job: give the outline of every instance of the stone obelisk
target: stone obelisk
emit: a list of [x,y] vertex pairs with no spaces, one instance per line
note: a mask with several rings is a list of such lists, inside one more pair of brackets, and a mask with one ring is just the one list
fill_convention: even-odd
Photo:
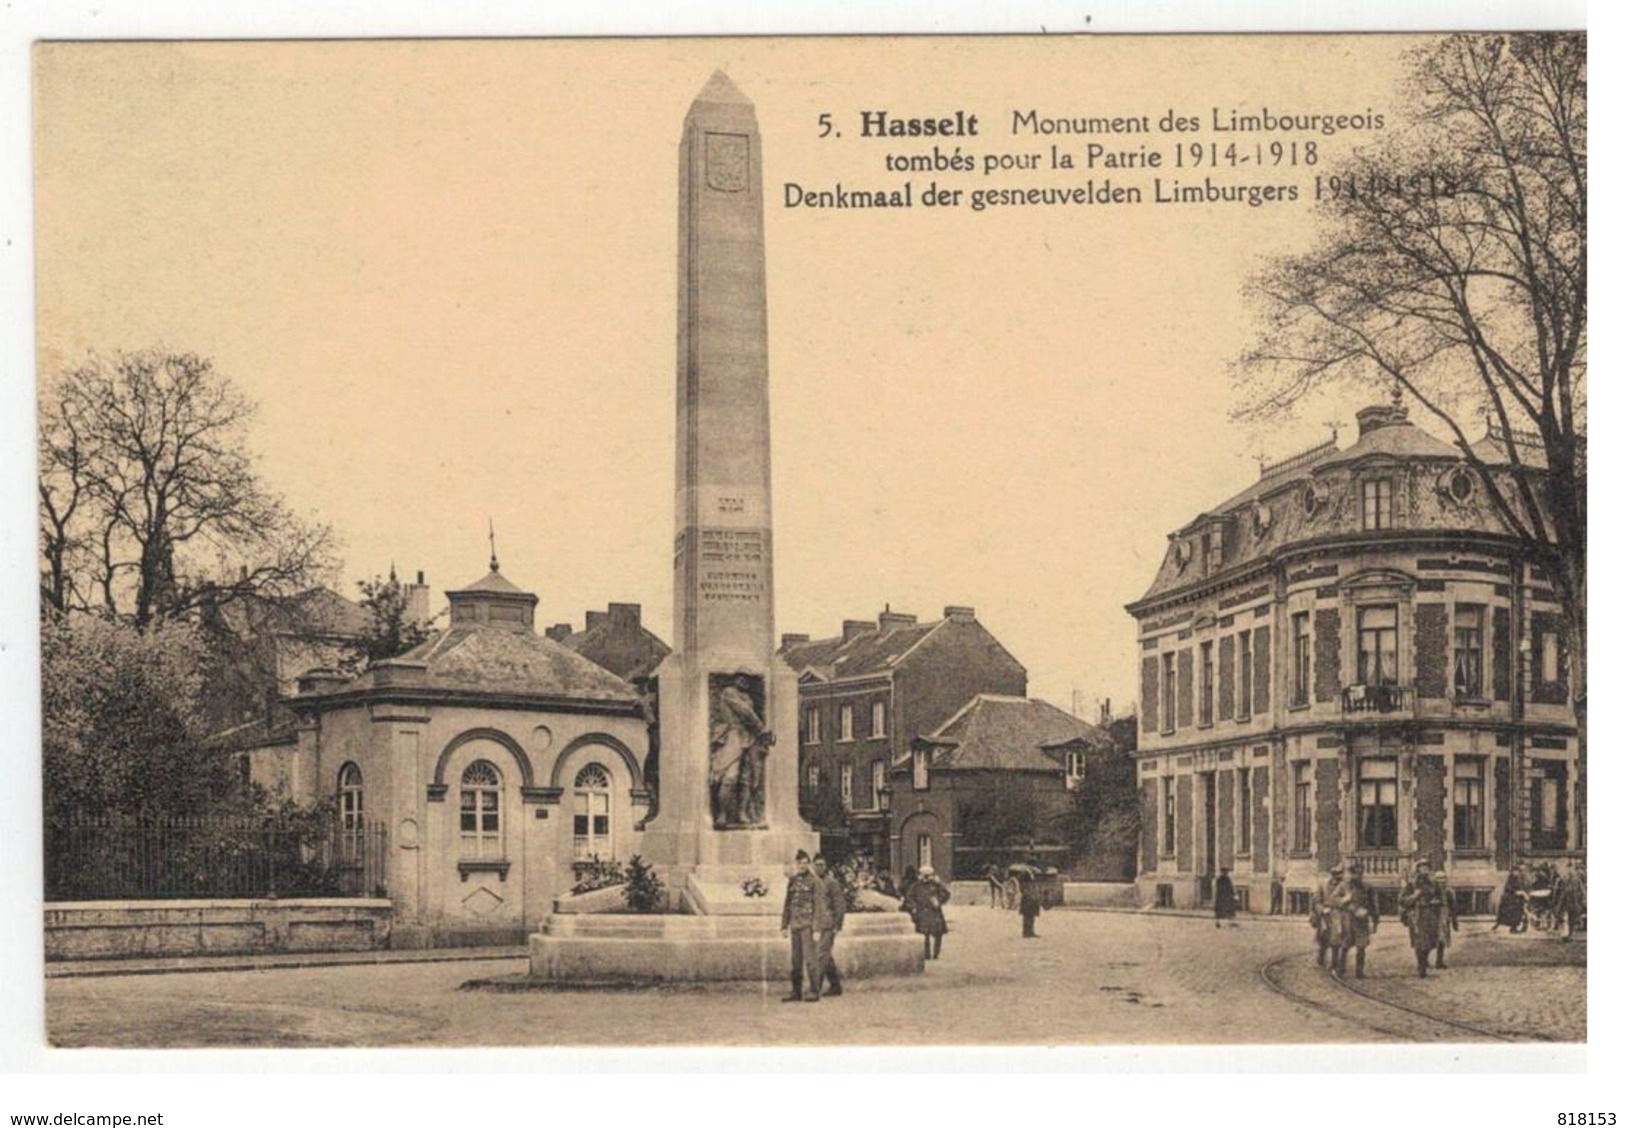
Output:
[[794,672],[775,656],[766,294],[760,135],[752,103],[719,70],[695,99],[685,120],[679,163],[675,596],[675,649],[658,671],[661,758],[659,814],[645,827],[644,854],[664,868],[690,874],[690,885],[725,887],[739,868],[764,867],[776,874],[795,852],[817,841],[797,811],[797,704]]

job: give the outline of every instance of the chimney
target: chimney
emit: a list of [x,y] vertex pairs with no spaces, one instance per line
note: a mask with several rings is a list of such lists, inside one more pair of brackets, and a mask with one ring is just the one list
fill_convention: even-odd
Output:
[[1408,424],[1408,410],[1400,404],[1384,404],[1365,407],[1356,412],[1359,434],[1364,435],[1382,427]]
[[1104,727],[1109,726],[1112,720],[1111,701],[1109,697],[1100,703],[1099,710],[1099,726]]
[[879,628],[883,631],[887,631],[901,627],[915,626],[917,622],[917,615],[892,612],[889,606],[878,615]]
[[544,636],[556,642],[562,642],[572,635],[572,627],[569,622],[554,624],[544,629]]
[[843,620],[842,629],[842,642],[848,642],[858,635],[863,633],[876,631],[877,627],[875,622],[852,620]]
[[810,641],[810,635],[803,633],[786,633],[781,635],[781,650],[792,645],[806,643]]
[[944,608],[943,616],[946,620],[963,623],[977,621],[974,607],[949,605]]
[[608,606],[609,621],[616,626],[635,628],[640,627],[641,615],[641,605],[636,603],[622,603],[610,602]]
[[416,583],[404,585],[405,607],[406,616],[410,622],[427,625],[431,619],[430,606],[430,590],[425,581],[424,571],[418,570]]
[[599,626],[607,623],[609,616],[607,612],[588,610],[586,614],[585,630],[592,630]]

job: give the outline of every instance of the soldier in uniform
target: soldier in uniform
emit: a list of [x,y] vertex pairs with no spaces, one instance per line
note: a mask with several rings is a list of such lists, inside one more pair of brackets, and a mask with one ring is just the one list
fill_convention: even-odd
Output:
[[1326,967],[1328,950],[1332,948],[1335,937],[1334,929],[1340,924],[1334,904],[1341,891],[1345,872],[1344,867],[1340,862],[1332,866],[1328,880],[1319,886],[1311,903],[1310,922],[1315,932],[1317,947],[1317,966]]
[[813,872],[819,884],[814,921],[818,954],[819,973],[828,986],[820,993],[827,997],[837,997],[843,994],[841,979],[833,957],[833,945],[843,925],[846,908],[846,894],[840,878],[830,872],[826,859],[820,854],[813,859]]
[[818,951],[815,940],[820,883],[810,869],[810,859],[806,852],[798,850],[795,856],[796,872],[789,877],[781,920],[781,933],[791,939],[791,993],[781,1001],[788,1002],[803,1001],[803,974],[805,970],[809,990],[805,997],[806,1002],[819,1002],[821,982]]
[[1365,978],[1366,950],[1377,927],[1379,919],[1374,895],[1363,879],[1363,863],[1357,858],[1347,866],[1347,877],[1337,898],[1339,910],[1343,915],[1342,945],[1336,950],[1335,971],[1340,975],[1346,974],[1346,958],[1348,949],[1351,945],[1356,953],[1355,978]]
[[1412,948],[1415,953],[1419,977],[1427,977],[1429,957],[1438,946],[1443,918],[1443,903],[1426,862],[1420,860],[1416,865],[1412,877],[1402,890],[1400,901],[1402,917],[1408,928]]

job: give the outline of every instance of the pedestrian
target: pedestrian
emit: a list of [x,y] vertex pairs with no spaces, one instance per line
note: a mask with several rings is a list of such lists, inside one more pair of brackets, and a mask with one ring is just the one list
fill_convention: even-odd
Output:
[[1335,955],[1334,968],[1338,975],[1346,974],[1347,950],[1352,946],[1356,954],[1355,978],[1365,978],[1366,951],[1379,922],[1375,896],[1363,880],[1363,864],[1357,857],[1347,866],[1347,877],[1337,897],[1342,918],[1342,941]]
[[[789,937],[791,944],[791,993],[781,1001],[789,1003],[798,1001],[819,1002],[820,980],[818,954],[815,937],[819,883],[810,866],[810,858],[804,850],[797,850],[795,857],[795,871],[788,880],[781,922],[781,934]],[[803,994],[804,971],[808,987],[805,998]]]
[[1020,892],[1019,903],[1023,926],[1022,938],[1038,938],[1034,929],[1036,919],[1043,908],[1041,895],[1037,881],[1031,877],[1019,883]]
[[843,925],[846,908],[846,893],[843,884],[835,874],[831,873],[824,857],[820,854],[813,859],[813,872],[819,883],[819,893],[815,905],[814,923],[820,976],[828,985],[821,993],[825,997],[839,997],[844,993],[833,953],[833,946]]
[[1005,908],[1005,893],[1001,869],[995,863],[987,868],[987,878],[989,889],[990,907],[996,910]]
[[1340,895],[1345,871],[1344,866],[1339,862],[1332,866],[1328,879],[1317,888],[1311,903],[1310,922],[1315,934],[1317,946],[1317,966],[1326,967],[1328,951],[1332,946],[1334,931],[1339,924],[1334,903]]
[[1419,860],[1416,865],[1411,878],[1402,889],[1400,900],[1402,918],[1408,929],[1412,948],[1415,954],[1419,978],[1427,978],[1429,955],[1436,950],[1443,921],[1442,904],[1427,863]]
[[1527,930],[1527,878],[1522,866],[1517,866],[1510,871],[1503,886],[1492,933],[1505,924],[1513,935]]
[[925,959],[935,959],[940,957],[942,937],[948,929],[941,906],[950,899],[950,892],[937,880],[933,867],[923,866],[905,898],[903,908],[913,919],[916,932],[924,937]]
[[1270,898],[1269,915],[1284,915],[1284,880],[1281,873],[1277,872],[1272,875],[1270,886]]
[[1460,929],[1456,913],[1453,894],[1445,874],[1442,870],[1435,874],[1433,879],[1440,902],[1440,928],[1439,935],[1435,948],[1435,958],[1434,965],[1436,969],[1443,969],[1447,966],[1445,960],[1446,952],[1452,941],[1451,933]]
[[1551,899],[1552,926],[1563,928],[1562,940],[1571,941],[1573,933],[1580,925],[1585,912],[1585,892],[1584,883],[1571,860],[1554,881]]
[[906,902],[910,891],[919,878],[913,865],[905,868],[900,882],[897,889],[897,894],[900,900]]
[[1221,867],[1220,874],[1215,883],[1214,902],[1215,928],[1219,928],[1227,920],[1232,927],[1239,927],[1236,920],[1237,908],[1237,898],[1228,867]]

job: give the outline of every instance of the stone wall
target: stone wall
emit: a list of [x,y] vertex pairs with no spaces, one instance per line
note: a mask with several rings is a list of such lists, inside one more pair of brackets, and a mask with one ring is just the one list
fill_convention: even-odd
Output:
[[44,907],[46,960],[372,950],[391,946],[392,903],[383,899],[333,898],[329,899],[48,902]]

